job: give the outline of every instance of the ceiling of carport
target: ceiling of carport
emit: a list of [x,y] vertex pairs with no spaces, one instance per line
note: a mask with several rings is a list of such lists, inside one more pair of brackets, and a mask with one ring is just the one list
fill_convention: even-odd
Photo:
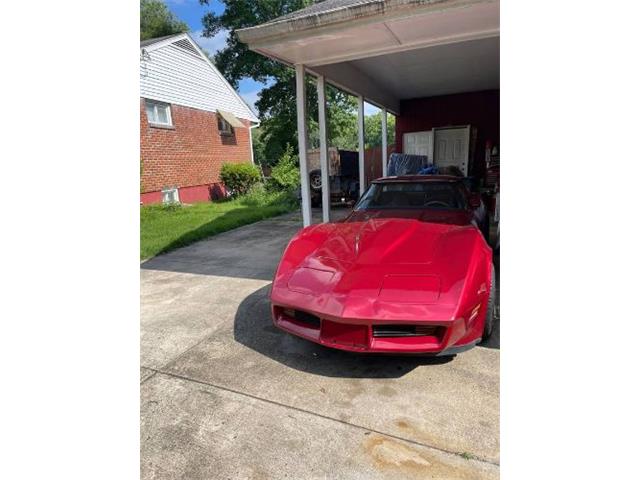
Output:
[[493,89],[499,88],[499,37],[455,43],[361,59],[349,62],[356,68],[398,99],[414,98]]

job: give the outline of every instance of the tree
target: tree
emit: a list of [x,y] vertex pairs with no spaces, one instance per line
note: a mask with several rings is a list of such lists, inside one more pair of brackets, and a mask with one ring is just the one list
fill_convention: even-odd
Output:
[[252,144],[253,148],[254,162],[259,165],[267,165],[264,143],[263,138],[263,127],[259,126],[252,130]]
[[161,0],[140,0],[140,40],[144,40],[154,38],[180,33],[186,32],[190,29],[185,22],[179,21]]
[[[382,145],[382,110],[372,115],[365,117],[365,144],[366,148],[376,147]],[[387,115],[387,145],[392,145],[395,141],[395,116],[391,115]]]
[[[211,37],[223,31],[228,31],[226,46],[215,54],[215,64],[232,86],[237,89],[239,80],[247,77],[261,83],[270,82],[260,93],[256,103],[261,121],[261,138],[266,162],[272,164],[283,155],[287,144],[293,145],[295,153],[298,153],[296,107],[295,74],[291,68],[249,50],[246,45],[240,42],[236,34],[236,30],[264,23],[284,14],[298,10],[311,4],[313,0],[221,0],[226,9],[219,15],[212,12],[206,13],[203,18],[203,36]],[[330,145],[342,148],[353,148],[357,143],[355,112],[356,112],[356,101],[352,96],[330,86],[327,90],[328,116],[328,135]],[[310,149],[318,144],[318,133],[317,120],[318,116],[316,87],[312,79],[307,78],[307,88]],[[201,5],[208,5],[208,0],[200,0]]]

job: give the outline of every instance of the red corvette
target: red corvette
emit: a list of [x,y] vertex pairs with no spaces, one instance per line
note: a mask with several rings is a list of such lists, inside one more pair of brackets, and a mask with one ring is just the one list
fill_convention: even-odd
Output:
[[492,333],[494,314],[495,278],[491,250],[477,226],[474,214],[480,200],[470,193],[459,177],[439,176],[408,176],[380,178],[371,185],[346,219],[341,222],[311,225],[299,231],[286,248],[275,275],[271,295],[273,319],[276,326],[290,333],[329,347],[360,352],[452,355],[473,347]]

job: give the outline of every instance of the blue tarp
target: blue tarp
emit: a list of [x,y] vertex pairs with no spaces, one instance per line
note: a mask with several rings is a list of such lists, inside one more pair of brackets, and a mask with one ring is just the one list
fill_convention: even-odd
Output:
[[409,175],[418,174],[423,168],[434,166],[429,164],[427,156],[396,153],[392,153],[389,159],[388,170],[388,175],[391,176]]

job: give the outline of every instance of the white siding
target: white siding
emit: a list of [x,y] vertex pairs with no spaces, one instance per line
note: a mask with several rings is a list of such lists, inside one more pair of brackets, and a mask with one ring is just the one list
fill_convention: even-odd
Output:
[[141,58],[140,75],[140,96],[146,98],[214,112],[219,109],[233,113],[236,117],[253,121],[258,120],[246,104],[240,99],[218,71],[213,69],[206,60],[172,44],[168,44],[155,49],[151,49]]

